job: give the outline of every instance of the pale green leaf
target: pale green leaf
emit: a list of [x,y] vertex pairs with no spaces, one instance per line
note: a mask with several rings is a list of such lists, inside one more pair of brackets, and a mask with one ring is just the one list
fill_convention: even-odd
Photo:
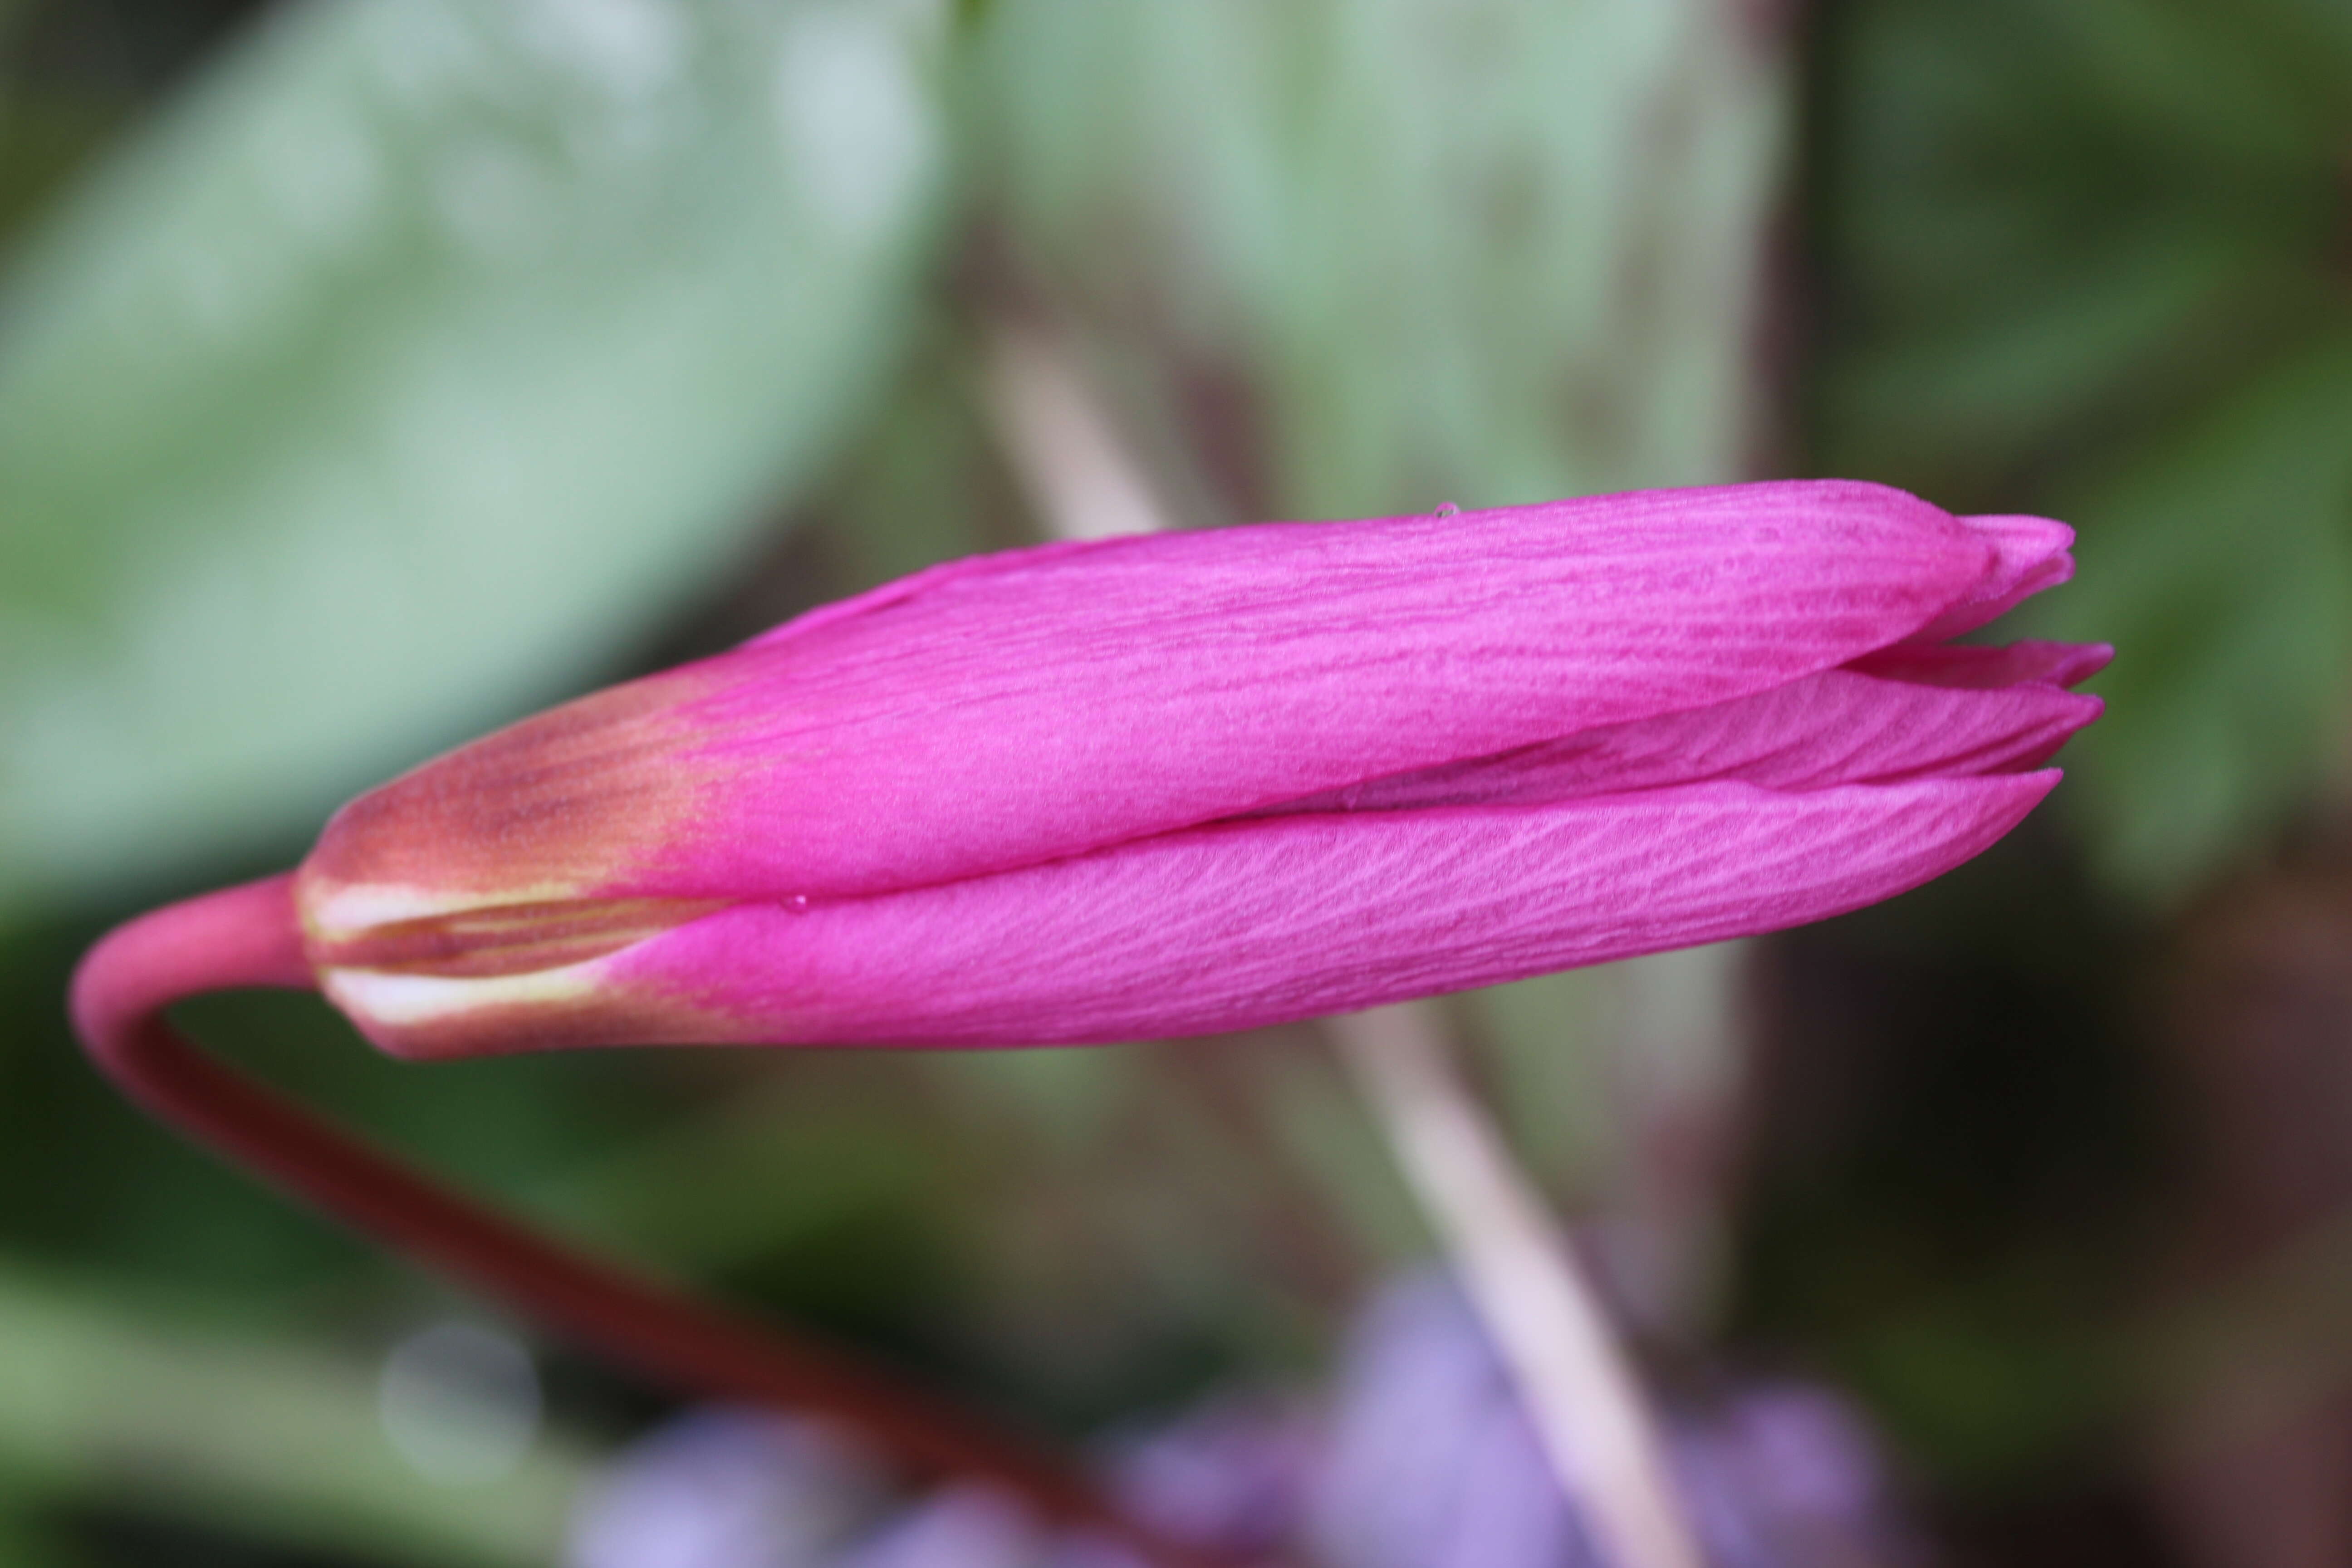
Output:
[[936,106],[938,24],[928,9],[855,0],[326,0],[277,16],[81,192],[20,259],[0,307],[0,895],[110,876],[201,847],[215,854],[309,824],[342,792],[593,674],[723,562],[824,454],[878,379],[916,275],[944,165]]
[[590,1459],[574,1439],[544,1433],[509,1475],[463,1488],[432,1482],[408,1465],[383,1435],[373,1368],[323,1350],[188,1325],[14,1271],[0,1275],[0,1490],[67,1507],[101,1502],[227,1528],[289,1548],[436,1568],[520,1568],[549,1563],[561,1547],[571,1502],[588,1475]]
[[1108,340],[1149,331],[1173,367],[1235,381],[1269,433],[1263,485],[1241,502],[1319,516],[1511,503],[1584,491],[1735,477],[1750,438],[1761,232],[1781,168],[1786,80],[1771,42],[1700,2],[1530,7],[1512,0],[1261,5],[1255,0],[1003,0],[991,13],[989,120],[1017,244]]

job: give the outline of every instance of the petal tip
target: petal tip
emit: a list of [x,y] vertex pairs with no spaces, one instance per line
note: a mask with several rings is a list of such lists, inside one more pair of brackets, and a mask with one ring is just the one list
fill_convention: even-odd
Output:
[[1939,642],[1987,625],[2027,598],[2071,580],[2075,567],[2070,551],[2075,536],[2071,526],[2051,519],[2027,515],[1961,516],[1954,520],[1988,548],[1990,559],[1975,584],[1911,637],[1913,641]]
[[2102,672],[2112,663],[2115,654],[2113,645],[2099,643],[2074,645],[2074,654],[2053,670],[2051,679],[2055,685],[2071,688]]

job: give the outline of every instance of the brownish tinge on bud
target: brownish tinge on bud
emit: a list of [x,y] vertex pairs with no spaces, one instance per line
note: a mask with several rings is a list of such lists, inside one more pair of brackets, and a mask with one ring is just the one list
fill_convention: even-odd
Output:
[[377,924],[345,935],[323,937],[310,942],[309,952],[319,966],[393,973],[476,978],[518,974],[591,961],[723,907],[727,900],[640,899],[603,901],[541,901],[484,907]]
[[[701,738],[684,709],[708,684],[691,668],[638,680],[568,703],[436,758],[353,801],[335,816],[300,871],[297,898],[314,953],[321,963],[355,963],[357,950],[386,955],[368,967],[432,966],[436,973],[501,973],[540,963],[527,952],[534,943],[581,957],[618,945],[643,924],[669,925],[685,914],[623,907],[559,914],[558,906],[611,892],[690,822],[705,771],[694,760],[693,742]],[[466,951],[477,940],[485,945],[478,958]]]

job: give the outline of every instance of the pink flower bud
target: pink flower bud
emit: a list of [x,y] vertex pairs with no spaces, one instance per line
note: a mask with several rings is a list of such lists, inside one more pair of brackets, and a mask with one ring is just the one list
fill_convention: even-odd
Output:
[[296,883],[307,952],[329,994],[384,1049],[424,1058],[589,1043],[1019,1044],[1166,1037],[1257,1026],[1788,926],[1880,900],[1958,865],[2014,826],[2058,777],[2040,765],[2101,706],[2063,688],[2103,664],[2105,650],[2026,643],[2000,650],[1943,644],[2070,573],[2068,529],[2036,518],[1956,519],[1899,490],[1847,482],[1793,482],[1643,493],[1451,516],[1249,528],[1042,547],[949,564],[802,617],[736,650],[569,703],[443,756],[350,804],[331,824]]

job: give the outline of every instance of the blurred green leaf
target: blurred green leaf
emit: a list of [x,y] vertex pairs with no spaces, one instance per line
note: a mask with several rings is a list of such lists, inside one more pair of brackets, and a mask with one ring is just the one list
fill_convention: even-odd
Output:
[[1478,992],[1465,1005],[1481,1045],[1480,1065],[1520,1156],[1552,1192],[1589,1204],[1604,1184],[1607,1168],[1625,1155],[1629,1131],[1617,1122],[1606,1045],[1624,1031],[1619,988],[1609,984],[1607,970],[1583,970],[1539,977]]
[[80,95],[29,91],[0,79],[0,246],[4,246],[115,130],[126,106]]
[[537,1209],[553,1214],[572,1230],[631,1252],[648,1250],[663,1266],[707,1272],[790,1251],[802,1238],[888,1213],[913,1214],[952,1177],[938,1139],[873,1102],[811,1089],[808,1073],[784,1072],[772,1085],[751,1083],[559,1177],[540,1179]]
[[1907,1452],[1944,1485],[1962,1491],[2014,1487],[2038,1467],[2045,1472],[2080,1450],[2100,1419],[2117,1408],[2128,1368],[2112,1342],[2088,1334],[2065,1313],[2066,1300],[2028,1268],[1990,1280],[1972,1292],[1934,1301],[1914,1313],[1895,1316],[1857,1338],[1848,1373]]
[[23,1505],[26,1500],[10,1495],[9,1489],[0,1485],[0,1564],[7,1568],[68,1568],[78,1560],[59,1538],[60,1532]]
[[2113,875],[2134,890],[2158,896],[2184,887],[2234,851],[2247,835],[2278,827],[2326,769],[2338,762],[2352,690],[2352,332],[2346,332],[2235,395],[2068,509],[2084,526],[2081,580],[2046,615],[2065,635],[2114,640],[2126,653],[2100,684],[2111,709],[2079,751],[2079,775],[2095,805],[2095,839]]
[[852,1],[653,0],[324,0],[278,16],[68,205],[8,280],[0,312],[0,896],[113,875],[199,842],[248,843],[309,817],[386,769],[561,689],[612,659],[720,563],[839,436],[879,378],[915,279],[944,169],[934,101],[940,19],[921,8]]
[[2083,525],[2081,579],[2034,613],[2067,636],[2117,644],[2108,716],[2069,747],[2082,779],[2066,795],[2114,883],[2154,900],[2179,896],[2245,853],[2309,798],[2343,745],[2352,510],[2352,289],[2347,289],[2347,148],[2352,148],[2352,18],[2342,6],[2290,0],[2220,6],[2202,0],[1866,0],[1843,11],[1830,43],[1822,223],[1830,282],[1817,426],[1822,468],[1913,486],[1948,506],[2053,510]]
[[374,1379],[364,1367],[310,1349],[174,1326],[50,1283],[0,1276],[0,1484],[24,1495],[141,1506],[237,1530],[289,1546],[349,1551],[368,1560],[452,1568],[519,1568],[549,1563],[559,1549],[570,1500],[585,1475],[585,1458],[562,1442],[542,1437],[515,1472],[495,1482],[457,1489],[428,1481],[396,1455],[379,1426]]
[[[1263,5],[1252,0],[1000,0],[989,15],[985,109],[1015,252],[1115,350],[1148,333],[1178,382],[1150,394],[1161,407],[1237,399],[1266,434],[1264,452],[1205,453],[1208,466],[1264,468],[1228,504],[1325,516],[1509,503],[1634,485],[1719,480],[1738,472],[1753,433],[1751,357],[1760,300],[1760,234],[1780,170],[1785,104],[1774,41],[1732,25],[1712,3],[1528,6],[1510,0]],[[1214,410],[1197,419],[1204,447],[1218,440]]]
[[829,591],[853,593],[950,559],[1030,542],[1034,537],[989,425],[966,326],[936,302],[920,324],[887,406],[865,425],[859,440],[838,465],[823,500],[819,538],[836,571]]

